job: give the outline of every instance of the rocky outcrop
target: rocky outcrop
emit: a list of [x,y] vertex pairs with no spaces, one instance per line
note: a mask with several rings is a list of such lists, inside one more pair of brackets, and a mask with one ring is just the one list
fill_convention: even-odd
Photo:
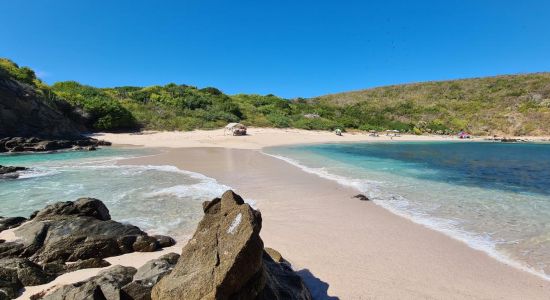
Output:
[[[12,290],[19,290],[22,286],[40,284],[44,283],[63,273],[84,268],[103,267],[110,265],[103,258],[137,251],[144,252],[156,251],[163,247],[175,244],[173,239],[163,236],[149,236],[137,227],[113,221],[106,206],[99,200],[91,198],[82,198],[75,201],[60,202],[47,206],[43,209],[32,214],[29,221],[18,227],[14,231],[19,240],[0,243],[0,295],[5,294],[12,298]],[[39,274],[40,281],[27,281],[20,274]],[[8,228],[14,222],[3,222]],[[36,273],[37,266],[44,274]],[[15,272],[14,265],[18,266]]]
[[226,191],[222,197],[203,204],[205,215],[199,224],[194,236],[183,249],[182,254],[174,270],[153,287],[152,299],[307,299],[311,299],[311,295],[299,276],[295,274],[287,264],[282,264],[275,261],[264,251],[264,246],[259,234],[261,229],[261,214],[245,204],[242,198],[231,191]]
[[54,140],[50,139],[42,139],[35,137],[26,138],[22,137],[8,137],[0,139],[0,152],[25,152],[29,151],[36,152],[42,152],[59,150],[63,149],[84,150],[96,150],[96,147],[101,146],[109,146],[112,144],[106,141],[89,138],[85,138],[81,137],[73,139]]
[[76,139],[80,138],[80,128],[70,117],[77,114],[67,102],[57,100],[53,97],[50,98],[33,86],[16,80],[0,69],[0,137],[30,137],[53,138]]
[[85,299],[98,299],[120,300],[125,299],[121,292],[122,287],[131,282],[134,275],[137,271],[134,267],[116,266],[101,272],[97,275],[84,282],[79,282],[74,284],[66,285],[43,297],[36,296],[34,299],[62,300]]
[[131,267],[115,266],[100,273],[96,276],[84,281],[64,286],[46,295],[35,295],[32,299],[60,300],[79,299],[114,299],[137,300],[150,300],[152,287],[164,276],[170,273],[173,268],[178,261],[179,255],[175,253],[170,253],[150,261],[138,269]]

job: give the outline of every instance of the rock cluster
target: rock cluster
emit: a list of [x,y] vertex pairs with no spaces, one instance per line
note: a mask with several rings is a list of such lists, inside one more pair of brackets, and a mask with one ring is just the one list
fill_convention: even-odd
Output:
[[231,191],[226,191],[222,197],[204,203],[203,208],[205,215],[199,224],[193,237],[183,249],[180,259],[172,272],[164,277],[153,289],[152,299],[311,299],[311,295],[299,276],[294,273],[288,264],[275,262],[264,249],[263,242],[259,234],[262,222],[261,214],[245,203],[242,198]]
[[89,138],[64,139],[62,140],[42,139],[35,137],[26,138],[22,137],[8,137],[0,139],[0,152],[24,152],[29,151],[38,152],[53,151],[63,149],[86,150],[95,150],[95,147],[100,146],[111,146],[110,142]]
[[151,290],[158,281],[172,270],[180,255],[174,253],[170,253],[148,262],[137,270],[133,267],[115,266],[99,273],[98,275],[84,281],[64,286],[46,295],[35,295],[32,299],[58,300],[71,299],[107,299],[146,300],[151,299]]
[[[136,251],[143,252],[155,251],[163,247],[171,246],[176,243],[172,238],[161,236],[149,236],[137,227],[112,221],[108,210],[100,200],[89,198],[82,198],[75,201],[60,202],[47,206],[43,209],[32,214],[29,221],[19,226],[26,219],[22,218],[16,219],[12,218],[0,219],[0,228],[6,229],[17,227],[14,231],[19,240],[15,241],[5,241],[0,244],[0,299],[4,297],[13,298],[22,286],[47,283],[60,274],[84,268],[103,267],[110,265],[103,258],[119,255]],[[26,280],[22,274],[33,274],[33,281]]]
[[[46,291],[33,295],[32,299],[58,300],[73,299],[118,299],[133,300],[166,299],[219,299],[264,300],[271,299],[310,300],[311,295],[301,278],[293,271],[289,263],[275,249],[265,248],[260,235],[262,221],[261,214],[245,203],[242,198],[231,191],[227,191],[220,197],[204,203],[203,208],[205,214],[192,238],[183,249],[181,255],[170,253],[147,263],[138,269],[122,266],[114,266],[87,280],[64,286],[52,291]],[[22,286],[47,282],[60,265],[57,261],[78,261],[74,264],[86,266],[100,264],[103,257],[131,249],[135,251],[154,250],[157,244],[170,244],[171,239],[166,237],[151,238],[131,225],[112,224],[108,210],[99,200],[85,198],[72,202],[56,203],[34,214],[31,220],[17,229],[17,235],[25,237],[20,254],[29,258],[10,258],[0,260],[0,300],[3,293],[12,298]],[[62,236],[62,232],[71,232],[66,236]],[[81,236],[84,232],[88,233],[86,237]],[[109,224],[108,229],[101,224]],[[81,224],[80,219],[87,221]]]

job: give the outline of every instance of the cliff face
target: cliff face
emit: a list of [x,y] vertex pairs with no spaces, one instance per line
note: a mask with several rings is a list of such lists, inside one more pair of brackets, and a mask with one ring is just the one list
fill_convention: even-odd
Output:
[[[58,138],[70,139],[80,137],[80,129],[78,125],[69,118],[67,114],[71,113],[72,108],[67,104],[57,101],[53,101],[49,104],[43,95],[36,91],[34,87],[28,84],[15,80],[0,70],[0,138],[5,137],[25,137]],[[66,110],[65,115],[62,110]]]

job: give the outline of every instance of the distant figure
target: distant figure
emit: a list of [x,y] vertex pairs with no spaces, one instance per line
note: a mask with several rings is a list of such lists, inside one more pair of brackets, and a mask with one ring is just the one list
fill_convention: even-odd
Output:
[[337,128],[335,131],[335,134],[339,136],[342,136],[342,131],[341,130]]

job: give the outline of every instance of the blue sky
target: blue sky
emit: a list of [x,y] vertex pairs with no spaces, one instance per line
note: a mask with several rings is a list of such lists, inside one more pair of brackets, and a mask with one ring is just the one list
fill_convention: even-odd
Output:
[[34,68],[46,83],[69,80],[102,87],[129,85],[143,86],[173,82],[200,86],[215,86],[230,94],[241,93],[276,94],[285,97],[307,97],[390,84],[528,72],[550,71],[550,1],[473,1],[355,1],[279,1],[265,0],[243,1],[151,1],[128,0],[118,1],[13,0],[3,1],[0,22],[0,56]]

